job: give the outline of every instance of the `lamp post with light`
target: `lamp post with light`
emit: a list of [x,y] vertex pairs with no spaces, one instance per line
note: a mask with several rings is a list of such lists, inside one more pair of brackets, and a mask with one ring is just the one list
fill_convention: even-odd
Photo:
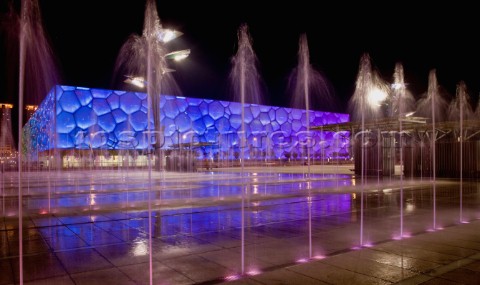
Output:
[[[154,151],[156,158],[155,169],[159,171],[163,169],[163,161],[161,153],[162,137],[162,130],[160,126],[161,122],[160,117],[160,97],[162,93],[162,81],[167,73],[175,71],[167,67],[166,60],[181,61],[190,55],[190,49],[185,49],[166,53],[165,44],[184,34],[178,31],[163,28],[158,25],[154,25],[156,26],[147,28],[142,37],[142,41],[146,50],[146,65],[145,76],[129,75],[125,75],[126,79],[123,82],[142,88],[146,88],[149,102],[149,109],[152,113],[154,126],[154,136],[155,140],[154,147]],[[151,117],[149,112],[148,118]]]

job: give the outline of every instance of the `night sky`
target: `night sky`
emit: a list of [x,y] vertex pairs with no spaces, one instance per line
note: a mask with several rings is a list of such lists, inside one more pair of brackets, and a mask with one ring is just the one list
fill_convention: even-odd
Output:
[[[279,2],[235,1],[196,1],[192,3],[177,1],[157,1],[158,13],[163,27],[180,30],[185,34],[170,44],[172,49],[191,48],[191,55],[186,61],[170,66],[176,70],[174,75],[184,95],[190,97],[229,100],[228,77],[231,66],[231,59],[236,53],[238,29],[243,22],[248,25],[254,49],[259,61],[259,70],[267,86],[266,102],[270,105],[287,107],[290,100],[286,91],[287,78],[297,63],[298,42],[302,32],[307,35],[312,66],[324,74],[335,90],[335,102],[313,108],[347,113],[347,103],[353,92],[361,55],[367,52],[370,56],[373,65],[384,79],[391,82],[395,63],[400,62],[404,67],[407,87],[417,99],[427,90],[428,74],[431,69],[436,69],[438,81],[453,97],[457,83],[465,81],[475,108],[480,88],[480,64],[479,23],[477,11],[469,1],[457,1],[446,4],[434,3],[429,7],[418,1],[412,3],[385,1],[380,6],[357,0],[354,5],[346,1],[328,1],[336,4],[311,1],[293,1],[286,5]],[[121,46],[131,34],[142,34],[145,1],[137,0],[128,1],[92,0],[73,1],[55,0],[39,0],[45,33],[58,60],[62,84],[95,88],[112,88],[112,75],[116,58]],[[17,94],[6,89],[8,68],[1,68],[1,100],[18,104]],[[2,38],[1,63],[6,67],[7,46],[12,46]],[[5,13],[7,5],[2,3],[1,12]]]

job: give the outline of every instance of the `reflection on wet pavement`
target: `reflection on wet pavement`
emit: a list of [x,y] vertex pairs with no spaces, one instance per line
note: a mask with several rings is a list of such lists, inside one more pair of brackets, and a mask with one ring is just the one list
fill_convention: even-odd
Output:
[[[308,182],[304,174],[276,173],[250,173],[244,176],[237,173],[179,173],[154,177],[152,186],[147,184],[147,173],[107,171],[93,175],[79,171],[70,173],[32,173],[26,175],[24,188],[27,193],[22,200],[24,213],[23,230],[24,280],[57,284],[83,284],[91,280],[119,284],[148,284],[151,263],[154,280],[168,284],[216,283],[241,272],[242,242],[244,246],[245,272],[266,272],[312,259],[317,256],[332,256],[323,266],[325,271],[346,281],[365,273],[365,282],[382,280],[392,282],[408,277],[411,272],[423,272],[455,260],[452,256],[461,257],[471,255],[473,250],[443,247],[441,254],[422,250],[430,241],[405,242],[407,248],[391,242],[400,233],[400,218],[404,226],[403,232],[413,235],[425,232],[432,226],[432,190],[429,180],[404,180],[401,185],[393,178],[385,178],[380,185],[375,177],[364,189],[364,209],[360,208],[361,189],[352,175],[314,174]],[[13,178],[3,180],[1,201],[0,238],[0,271],[0,285],[18,282],[19,239],[18,218],[18,188],[14,183],[16,173],[12,173]],[[458,183],[450,181],[439,181],[436,186],[436,222],[442,226],[454,225],[458,219],[459,206]],[[480,199],[476,183],[464,182],[462,217],[472,220],[477,218],[476,201]],[[361,239],[383,251],[374,251],[367,248],[358,252],[363,261],[361,265],[354,259],[341,259],[342,266],[352,266],[351,271],[336,271],[336,254],[350,251],[358,245]],[[404,215],[400,216],[400,190],[404,198]],[[308,284],[311,280],[304,276],[300,278]],[[397,271],[400,262],[405,270]],[[288,275],[295,274],[291,271],[281,273]],[[242,217],[245,227],[242,233]],[[362,214],[364,223],[360,223]]]

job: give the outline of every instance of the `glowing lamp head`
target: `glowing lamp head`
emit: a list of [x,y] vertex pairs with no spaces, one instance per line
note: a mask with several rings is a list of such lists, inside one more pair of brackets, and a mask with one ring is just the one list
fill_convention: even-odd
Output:
[[165,58],[170,59],[177,61],[180,61],[188,57],[190,53],[190,49],[183,49],[185,50],[181,50],[168,53],[165,56]]
[[368,93],[367,97],[368,103],[372,106],[380,106],[383,101],[387,98],[387,93],[382,90],[378,88],[374,88]]
[[146,83],[145,79],[142,77],[137,77],[126,75],[127,79],[123,81],[126,83],[134,85],[141,88],[144,88]]
[[171,41],[184,34],[178,31],[167,29],[160,29],[157,34],[157,39],[161,42],[166,43]]

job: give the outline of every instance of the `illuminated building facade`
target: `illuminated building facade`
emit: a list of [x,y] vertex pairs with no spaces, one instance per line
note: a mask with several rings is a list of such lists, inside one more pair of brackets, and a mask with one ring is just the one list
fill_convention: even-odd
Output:
[[[196,98],[162,95],[160,102],[161,131],[162,135],[161,149],[166,151],[182,147],[199,148],[194,152],[197,159],[238,159],[243,151],[244,159],[282,159],[286,157],[299,158],[306,156],[306,147],[310,148],[311,157],[331,157],[337,155],[348,156],[349,132],[336,133],[331,131],[307,133],[307,116],[311,126],[316,126],[346,122],[350,119],[348,114],[314,111],[309,111],[309,117],[304,110],[261,105],[247,104],[242,107],[241,103]],[[141,156],[155,144],[153,117],[149,118],[147,93],[64,86],[55,86],[29,120],[24,129],[25,151],[35,151],[39,153],[54,150],[87,150],[99,153],[106,151],[118,153],[126,150],[134,151]],[[242,145],[242,110],[244,118],[245,143]]]
[[12,132],[11,113],[13,106],[12,104],[0,103],[0,157],[4,158],[12,156],[16,149],[14,140]]

